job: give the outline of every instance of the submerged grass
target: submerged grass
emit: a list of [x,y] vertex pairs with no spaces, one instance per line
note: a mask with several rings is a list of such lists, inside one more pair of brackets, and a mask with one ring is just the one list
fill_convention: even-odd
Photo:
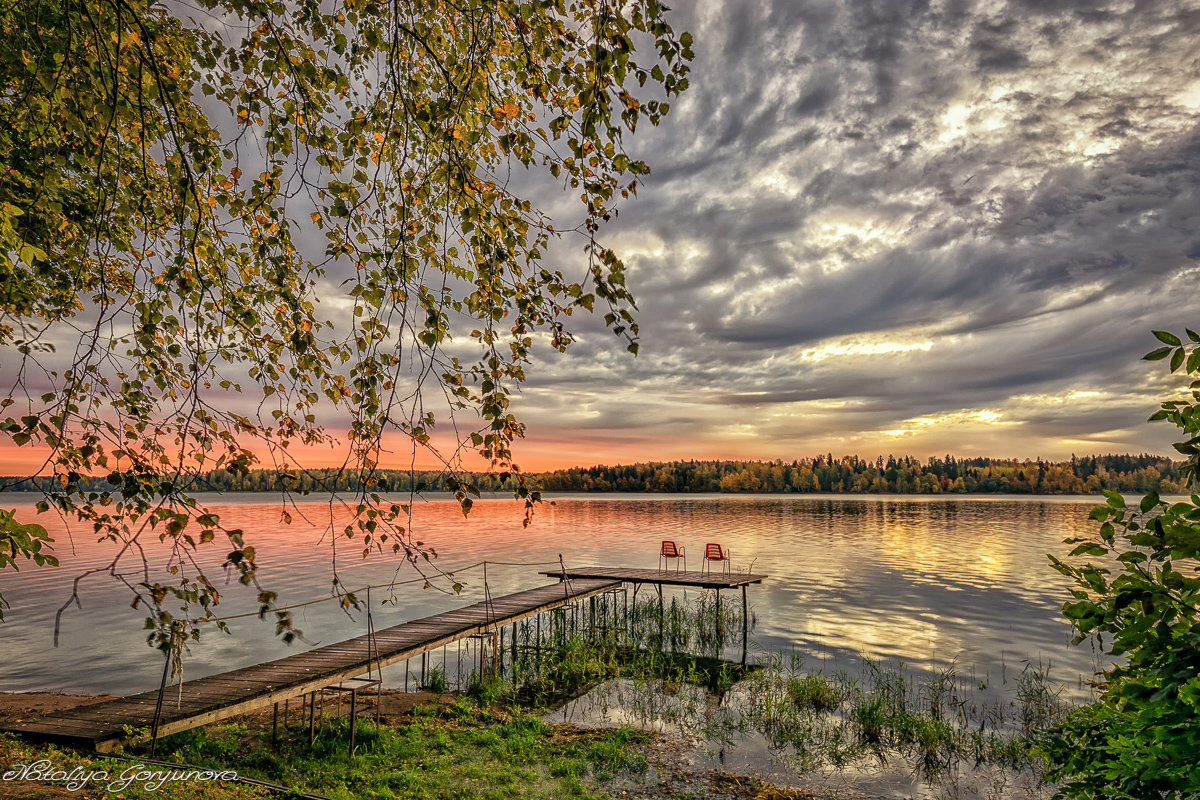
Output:
[[[902,666],[888,667],[868,661],[858,673],[806,671],[802,659],[770,655],[748,668],[719,659],[722,649],[741,638],[741,610],[731,603],[718,610],[713,595],[705,592],[691,602],[652,599],[630,604],[623,626],[609,626],[589,636],[572,627],[565,613],[560,625],[543,628],[513,665],[514,690],[525,704],[550,705],[608,679],[622,678],[632,691],[611,699],[647,719],[666,720],[684,733],[696,734],[720,746],[748,733],[758,733],[802,771],[901,758],[928,781],[954,774],[961,765],[993,764],[1007,769],[1040,771],[1044,768],[1036,747],[1036,733],[1058,721],[1066,709],[1044,668],[1028,664],[1016,678],[1013,698],[1006,702],[973,676],[959,673],[954,664],[919,676]],[[705,690],[682,692],[684,686]]]
[[[720,618],[710,596],[690,604],[652,600],[632,606],[626,631],[589,638],[559,638],[552,655],[525,682],[522,697],[532,702],[552,701],[557,690],[579,691],[604,679],[621,678],[599,703],[620,708],[637,720],[703,738],[715,750],[726,750],[748,736],[761,736],[778,759],[788,762],[800,773],[830,769],[869,772],[873,766],[903,764],[926,785],[945,788],[942,796],[957,796],[956,785],[964,774],[983,775],[994,787],[1008,787],[1016,775],[1024,785],[1039,785],[1046,769],[1037,746],[1037,734],[1060,719],[1067,708],[1043,666],[1026,665],[1014,681],[1005,676],[1011,695],[1003,700],[1003,688],[958,671],[954,664],[929,673],[868,662],[857,673],[808,671],[801,659],[770,655],[748,669],[715,657],[741,632],[740,609],[722,608]],[[986,796],[1004,797],[1000,788]]]
[[794,748],[807,768],[844,765],[870,754],[879,759],[903,758],[928,780],[952,773],[961,765],[993,764],[1016,770],[1043,770],[1035,733],[1060,719],[1067,709],[1043,669],[1028,664],[1017,679],[1015,698],[1008,703],[986,700],[951,666],[922,681],[902,667],[886,668],[869,662],[865,671],[858,675],[802,673],[776,659],[751,679],[738,699],[744,706],[738,724],[744,729],[759,730],[774,746]]

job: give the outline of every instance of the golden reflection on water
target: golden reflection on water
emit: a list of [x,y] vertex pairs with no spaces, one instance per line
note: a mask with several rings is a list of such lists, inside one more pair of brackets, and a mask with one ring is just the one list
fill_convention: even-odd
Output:
[[977,527],[972,529],[969,547],[946,537],[945,530],[948,520],[942,515],[931,513],[932,509],[920,509],[913,513],[886,513],[886,509],[880,508],[884,515],[878,539],[887,559],[894,563],[906,565],[915,573],[932,574],[954,574],[962,582],[984,587],[1012,577],[1014,556],[1011,536],[1005,537],[995,531]]

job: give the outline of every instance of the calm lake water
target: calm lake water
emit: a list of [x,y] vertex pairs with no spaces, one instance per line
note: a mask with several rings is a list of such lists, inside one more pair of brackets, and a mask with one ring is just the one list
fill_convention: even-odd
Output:
[[[600,564],[655,567],[660,539],[672,539],[688,548],[690,568],[698,568],[705,542],[720,542],[732,549],[734,570],[769,574],[767,582],[749,589],[752,618],[751,656],[770,652],[799,653],[812,668],[854,669],[866,657],[919,670],[955,669],[998,684],[1029,662],[1050,665],[1050,675],[1082,698],[1083,682],[1101,666],[1090,648],[1069,645],[1071,633],[1060,612],[1068,586],[1048,565],[1046,553],[1064,553],[1063,539],[1092,529],[1087,516],[1095,498],[1024,497],[568,495],[538,509],[530,527],[523,528],[521,506],[509,499],[482,500],[465,521],[453,501],[435,500],[417,505],[413,524],[419,538],[439,551],[437,562],[445,571],[488,559],[487,579],[492,596],[544,584],[538,573],[561,555],[568,566]],[[42,514],[38,520],[54,533],[61,568],[26,567],[0,576],[0,585],[11,606],[0,629],[0,690],[126,693],[157,687],[163,658],[145,645],[141,612],[130,608],[130,593],[103,571],[80,582],[80,604],[63,612],[59,647],[52,643],[55,612],[69,597],[72,579],[112,560],[112,545],[96,543],[87,531]],[[282,525],[277,498],[234,496],[202,498],[233,527],[243,527],[259,555],[261,582],[287,605],[329,596],[335,553],[340,581],[351,587],[414,579],[412,568],[377,554],[363,561],[360,550],[328,536],[343,526],[348,515],[330,503],[301,499],[292,525]],[[275,639],[272,623],[247,618],[231,623],[232,636],[214,631],[187,652],[184,678],[189,679],[272,659],[365,632],[365,614],[324,602],[294,612],[306,641],[287,646]],[[444,591],[444,580],[427,589],[420,581],[372,592],[374,624],[381,628],[483,599],[483,570],[476,568],[456,574],[464,586],[460,597]],[[257,609],[252,592],[231,580],[220,608],[229,615]],[[0,504],[31,521],[36,498],[0,494]],[[133,583],[143,581],[141,561],[130,558],[115,569]],[[202,552],[217,576],[227,547],[222,545]],[[148,548],[152,575],[160,559]]]

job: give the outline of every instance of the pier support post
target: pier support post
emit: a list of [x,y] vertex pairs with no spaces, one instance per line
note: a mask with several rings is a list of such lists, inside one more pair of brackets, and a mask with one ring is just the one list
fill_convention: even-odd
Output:
[[150,752],[150,756],[153,758],[155,754],[160,722],[165,687],[171,662],[171,656],[174,645],[174,640],[172,640],[172,648],[166,651],[164,667],[156,704],[152,728],[152,738]]
[[746,607],[746,589],[745,584],[742,584],[742,666],[746,667],[746,636],[750,629],[750,615]]
[[313,744],[315,739],[315,702],[317,693],[315,690],[309,693],[309,719],[310,749]]
[[741,664],[745,667],[747,655],[748,628],[747,590],[745,585],[741,586],[742,602],[742,635],[742,655]]
[[720,590],[719,586],[716,590],[716,631],[718,642],[718,658],[720,653],[722,642],[722,633],[721,600]]
[[659,599],[660,618],[659,633],[659,647],[663,649],[664,642],[665,608],[662,585],[661,583],[655,584]]

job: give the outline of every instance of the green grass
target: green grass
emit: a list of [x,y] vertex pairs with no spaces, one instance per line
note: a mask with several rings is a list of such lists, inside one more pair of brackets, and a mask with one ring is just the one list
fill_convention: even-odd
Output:
[[817,711],[830,711],[837,708],[842,702],[843,694],[840,688],[831,680],[820,675],[811,673],[800,676],[792,676],[787,683],[787,692],[793,703],[802,708],[810,708]]
[[[236,772],[240,775],[344,800],[398,800],[424,798],[503,800],[601,800],[610,797],[603,786],[621,777],[643,775],[649,766],[641,747],[651,735],[629,729],[582,731],[549,724],[531,715],[481,708],[464,696],[449,706],[417,706],[407,723],[377,728],[370,719],[357,721],[355,754],[348,753],[349,723],[345,718],[326,720],[310,749],[306,723],[282,730],[278,745],[271,744],[269,723],[220,725],[188,731],[161,739],[158,748],[158,760]],[[0,764],[10,767],[48,759],[57,771],[105,772],[115,777],[137,763],[137,752],[131,761],[91,757],[45,745],[30,745],[10,736],[0,735]],[[169,796],[183,800],[244,800],[272,796],[267,790],[226,782],[177,782],[153,792],[134,785],[118,796],[141,799]],[[31,782],[17,785],[31,797],[60,797],[61,789]],[[107,797],[104,781],[92,780],[77,798]]]
[[465,698],[443,709],[423,708],[407,724],[376,729],[372,721],[360,720],[356,732],[356,752],[347,754],[348,722],[338,719],[321,729],[310,751],[305,727],[294,728],[272,749],[268,731],[248,732],[229,726],[183,733],[163,740],[159,746],[166,760],[234,769],[242,774],[303,790],[351,800],[378,798],[497,798],[597,800],[608,797],[600,785],[622,774],[645,772],[648,764],[636,747],[648,735],[628,730],[565,733],[532,716],[480,709]]

